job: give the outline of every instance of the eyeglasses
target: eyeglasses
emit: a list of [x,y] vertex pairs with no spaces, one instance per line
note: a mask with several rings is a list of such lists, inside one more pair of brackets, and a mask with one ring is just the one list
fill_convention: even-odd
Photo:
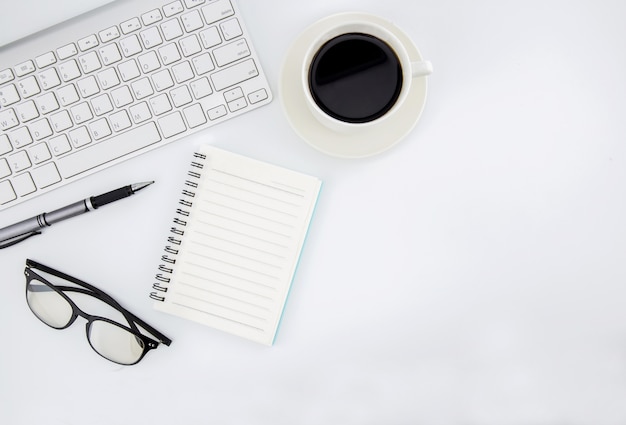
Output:
[[[114,299],[103,291],[83,281],[29,259],[26,262],[25,274],[26,278],[26,297],[29,308],[42,322],[55,329],[66,329],[80,316],[87,320],[86,329],[87,339],[93,350],[106,359],[122,365],[132,365],[138,363],[150,350],[156,349],[160,343],[170,346],[171,340],[124,308]],[[76,293],[95,297],[122,314],[127,324],[123,324],[107,318],[88,314],[81,310],[66,293]],[[60,286],[51,283],[33,269],[37,269],[42,272],[71,283],[78,286]],[[141,333],[139,327],[157,339],[153,339]]]

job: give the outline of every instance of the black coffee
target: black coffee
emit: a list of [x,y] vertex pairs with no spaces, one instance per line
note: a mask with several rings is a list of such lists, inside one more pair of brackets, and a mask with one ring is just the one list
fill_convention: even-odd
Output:
[[334,38],[323,45],[314,57],[309,72],[310,91],[317,105],[330,116],[342,121],[352,123],[363,123],[375,120],[389,111],[398,99],[402,86],[402,72],[399,59],[389,45],[374,36],[358,33],[347,33]]

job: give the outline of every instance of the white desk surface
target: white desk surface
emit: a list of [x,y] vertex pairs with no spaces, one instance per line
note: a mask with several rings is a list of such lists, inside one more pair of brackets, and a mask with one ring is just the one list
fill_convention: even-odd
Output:
[[[0,213],[0,226],[127,183],[155,179],[157,183],[134,197],[47,229],[46,233],[0,253],[0,330],[0,424],[165,424],[484,424],[626,424],[626,48],[626,3],[619,1],[409,1],[323,0],[300,2],[239,0],[239,4],[276,96],[273,104]],[[319,176],[325,183],[275,345],[271,349],[153,310],[149,292],[184,169],[195,146],[206,143]],[[429,97],[420,122],[408,138],[386,153],[369,159],[339,160],[318,153],[298,138],[285,119],[278,96],[278,75],[288,45],[306,26],[331,13],[353,10],[376,13],[394,22],[409,34],[436,70],[429,80]],[[31,314],[24,300],[23,264],[27,257],[80,277],[110,292],[132,311],[174,339],[173,345],[153,351],[136,367],[120,367],[102,359],[89,348],[81,322],[60,333],[45,326]]]

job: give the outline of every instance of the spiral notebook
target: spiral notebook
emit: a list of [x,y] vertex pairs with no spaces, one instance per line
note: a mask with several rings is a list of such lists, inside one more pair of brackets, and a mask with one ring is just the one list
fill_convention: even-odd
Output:
[[205,145],[195,153],[184,181],[181,197],[175,208],[173,221],[150,298],[155,300],[154,308],[178,316],[267,345],[272,346],[322,184],[318,178]]

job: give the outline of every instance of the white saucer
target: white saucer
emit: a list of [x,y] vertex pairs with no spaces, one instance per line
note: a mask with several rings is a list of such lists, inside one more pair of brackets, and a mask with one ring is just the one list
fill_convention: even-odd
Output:
[[305,53],[318,35],[346,21],[358,19],[364,21],[373,22],[384,27],[395,35],[405,46],[412,61],[422,60],[421,54],[408,36],[393,24],[381,18],[372,15],[360,13],[342,13],[324,18],[304,30],[288,50],[282,69],[279,86],[279,96],[288,120],[297,134],[313,147],[328,155],[345,158],[362,158],[380,153],[394,146],[413,129],[420,117],[426,101],[427,85],[427,77],[415,78],[412,82],[408,97],[405,102],[395,115],[359,134],[338,133],[321,124],[311,113],[305,102],[305,95],[300,81],[301,69]]

